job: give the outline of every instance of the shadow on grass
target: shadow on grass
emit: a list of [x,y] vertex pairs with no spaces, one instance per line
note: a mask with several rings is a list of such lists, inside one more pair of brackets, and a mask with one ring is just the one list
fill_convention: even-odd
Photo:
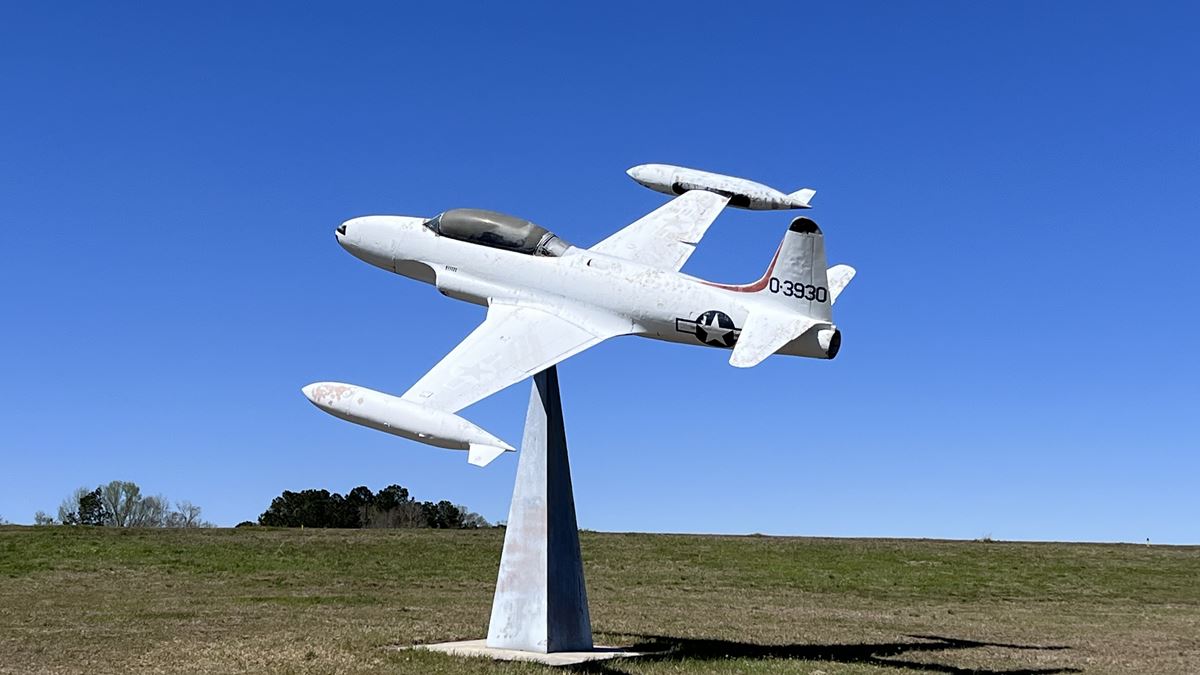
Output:
[[[630,648],[635,651],[654,652],[636,661],[662,660],[699,661],[733,659],[792,659],[868,665],[880,667],[964,675],[1046,675],[1083,672],[1076,668],[1047,668],[996,670],[960,667],[920,661],[909,661],[894,658],[905,654],[990,647],[1021,650],[1056,651],[1070,649],[1065,646],[1038,646],[976,641],[929,635],[908,635],[920,642],[817,645],[809,644],[767,645],[712,639],[700,639],[650,635],[636,635],[642,642]],[[593,662],[572,667],[571,672],[617,675],[625,674],[612,662]]]

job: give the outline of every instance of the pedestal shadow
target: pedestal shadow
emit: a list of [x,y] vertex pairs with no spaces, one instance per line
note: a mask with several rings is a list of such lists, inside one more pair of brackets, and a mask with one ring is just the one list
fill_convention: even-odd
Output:
[[[924,642],[906,642],[843,644],[801,644],[767,645],[716,639],[702,639],[655,635],[636,635],[642,642],[629,648],[636,651],[657,652],[639,658],[639,663],[651,660],[709,661],[741,658],[758,660],[787,659],[870,665],[879,667],[963,675],[1046,675],[1083,672],[1077,668],[1032,668],[997,670],[956,666],[927,662],[896,659],[907,654],[991,647],[1022,650],[1057,651],[1071,649],[1066,646],[1042,646],[978,641],[930,635],[907,635]],[[618,663],[580,664],[570,669],[574,672],[616,675],[626,673],[618,668]]]

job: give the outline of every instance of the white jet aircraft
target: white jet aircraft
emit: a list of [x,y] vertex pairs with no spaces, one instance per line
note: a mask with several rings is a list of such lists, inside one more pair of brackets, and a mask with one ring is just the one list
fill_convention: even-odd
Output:
[[832,320],[832,306],[856,272],[842,264],[827,269],[823,234],[814,221],[804,217],[794,219],[762,278],[746,285],[717,284],[678,272],[701,238],[732,197],[726,183],[721,194],[694,188],[588,249],[575,247],[540,226],[513,216],[475,209],[453,209],[431,218],[376,215],[350,219],[336,229],[337,242],[354,256],[388,271],[431,284],[445,295],[488,307],[486,320],[400,398],[347,383],[311,383],[302,391],[318,407],[343,419],[436,446],[470,451],[469,462],[481,466],[513,447],[454,413],[613,336],[633,335],[686,344],[732,349],[731,365],[751,367],[773,354],[833,359],[840,348],[840,333]]

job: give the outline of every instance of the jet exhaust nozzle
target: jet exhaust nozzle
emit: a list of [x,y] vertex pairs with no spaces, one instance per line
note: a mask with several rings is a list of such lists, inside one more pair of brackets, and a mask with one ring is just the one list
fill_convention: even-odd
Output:
[[469,463],[484,467],[502,453],[516,450],[512,446],[471,422],[455,414],[356,385],[333,382],[317,382],[304,387],[302,391],[308,400],[325,412],[350,422],[441,448],[469,451]]
[[833,328],[819,330],[817,336],[819,347],[825,352],[825,358],[830,359],[835,358],[840,350],[841,344],[841,335],[840,330]]

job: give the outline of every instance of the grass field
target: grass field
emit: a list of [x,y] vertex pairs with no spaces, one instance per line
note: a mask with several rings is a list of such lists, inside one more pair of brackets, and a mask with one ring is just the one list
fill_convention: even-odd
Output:
[[[602,673],[883,673],[904,671],[1010,673],[1088,672],[1200,673],[1200,547],[693,536],[583,533],[582,540],[594,628],[600,644],[641,644],[670,652],[640,660],[611,662],[577,670]],[[0,531],[0,673],[253,672],[308,673],[408,672],[529,673],[548,671],[532,664],[503,664],[387,647],[485,636],[503,531],[357,530],[131,530],[54,527],[2,527]]]

